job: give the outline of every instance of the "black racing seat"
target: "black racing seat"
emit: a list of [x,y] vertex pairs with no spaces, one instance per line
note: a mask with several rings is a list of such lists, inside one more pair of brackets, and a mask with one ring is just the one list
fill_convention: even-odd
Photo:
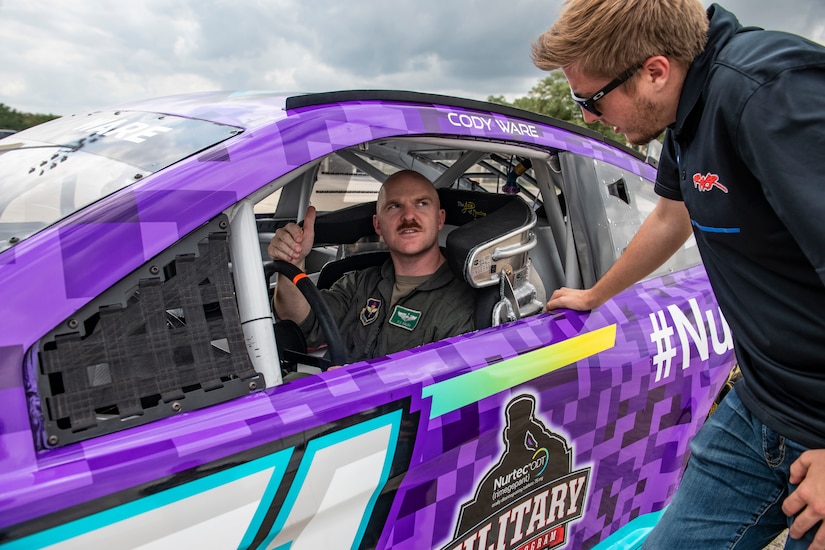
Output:
[[[529,231],[535,224],[536,216],[527,204],[518,196],[464,190],[440,189],[439,194],[442,208],[446,210],[446,224],[458,226],[447,237],[446,245],[448,253],[447,259],[453,272],[474,287],[482,288],[496,284],[504,267],[522,267],[527,261],[526,252],[536,244]],[[512,253],[514,243],[519,250]]]
[[439,189],[441,207],[446,211],[447,223],[458,226],[448,234],[446,241],[447,260],[453,273],[478,290],[476,328],[484,328],[540,312],[545,304],[537,300],[537,289],[529,282],[530,266],[528,253],[537,243],[533,230],[537,220],[535,213],[519,196],[465,190]]

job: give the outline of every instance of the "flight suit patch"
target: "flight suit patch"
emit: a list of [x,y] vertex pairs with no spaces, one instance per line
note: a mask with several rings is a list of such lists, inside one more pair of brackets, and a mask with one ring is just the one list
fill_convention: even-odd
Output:
[[360,313],[359,318],[363,326],[367,326],[376,320],[380,311],[381,303],[381,299],[368,298],[365,306]]
[[389,324],[411,331],[415,329],[422,315],[420,311],[413,310],[402,306],[396,305],[389,320]]

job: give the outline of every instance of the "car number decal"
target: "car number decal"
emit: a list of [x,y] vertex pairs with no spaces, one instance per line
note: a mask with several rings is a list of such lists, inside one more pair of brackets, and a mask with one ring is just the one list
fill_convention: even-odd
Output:
[[[180,548],[188,547],[231,548],[292,548],[359,547],[377,500],[388,479],[401,425],[402,411],[397,410],[310,440],[307,444],[293,479],[285,478],[290,460],[301,452],[292,447],[136,500],[8,543],[3,550],[53,546],[82,549],[103,547]],[[289,486],[285,499],[278,498],[284,483]]]

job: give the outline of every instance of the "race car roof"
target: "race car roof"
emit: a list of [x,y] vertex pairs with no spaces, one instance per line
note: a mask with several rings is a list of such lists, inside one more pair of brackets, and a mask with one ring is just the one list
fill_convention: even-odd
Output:
[[347,90],[305,94],[286,97],[286,110],[289,111],[340,103],[361,102],[381,102],[414,103],[432,105],[439,105],[484,111],[536,122],[570,131],[621,149],[641,159],[645,158],[643,154],[623,144],[607,138],[599,132],[569,122],[510,106],[483,101],[437,94],[398,90],[363,89],[359,90]]
[[609,139],[594,130],[547,116],[513,107],[484,101],[437,94],[400,90],[360,89],[334,91],[318,93],[283,93],[259,91],[209,92],[162,97],[119,106],[123,108],[161,112],[182,116],[209,120],[220,123],[252,129],[289,116],[290,111],[302,111],[315,108],[322,108],[343,103],[377,102],[434,105],[488,112],[535,122],[563,129],[620,149],[644,161],[644,155],[626,145]]

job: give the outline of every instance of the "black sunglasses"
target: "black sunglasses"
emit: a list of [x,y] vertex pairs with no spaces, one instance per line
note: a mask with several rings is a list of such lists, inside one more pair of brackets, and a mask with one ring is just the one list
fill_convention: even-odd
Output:
[[603,114],[596,108],[595,103],[602,98],[608,93],[626,81],[636,73],[643,65],[638,65],[626,71],[610,82],[594,94],[587,98],[582,98],[578,96],[571,90],[572,99],[582,108],[599,117]]

